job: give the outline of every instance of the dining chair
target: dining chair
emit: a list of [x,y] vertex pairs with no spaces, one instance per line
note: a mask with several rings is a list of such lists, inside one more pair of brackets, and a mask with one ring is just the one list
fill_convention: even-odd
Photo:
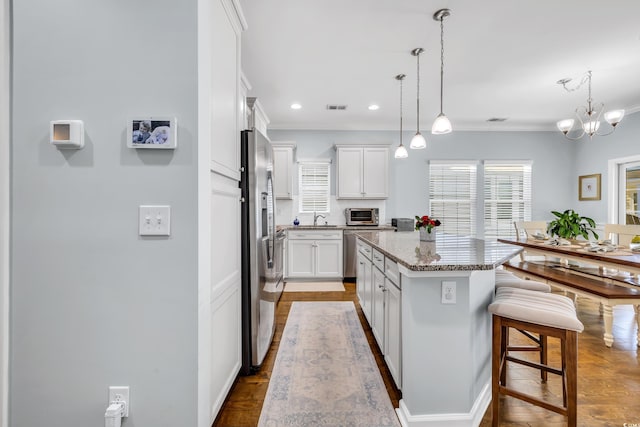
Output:
[[[538,233],[546,235],[548,225],[546,221],[514,221],[514,225],[516,233],[517,238],[520,239],[524,238],[527,239],[533,238],[532,236]],[[520,252],[520,259],[525,262],[526,251]]]
[[617,244],[621,246],[629,246],[630,243],[633,237],[640,234],[640,225],[632,225],[628,224],[624,225],[620,224],[604,224],[604,238],[613,238],[612,242]]

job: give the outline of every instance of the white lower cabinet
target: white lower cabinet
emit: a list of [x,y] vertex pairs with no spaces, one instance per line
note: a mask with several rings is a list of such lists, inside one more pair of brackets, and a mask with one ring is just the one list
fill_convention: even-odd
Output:
[[385,361],[394,380],[398,388],[402,389],[401,378],[401,346],[402,342],[401,335],[401,290],[392,282],[387,277],[385,280],[385,296],[386,300],[385,309],[385,338],[384,355]]
[[385,286],[385,278],[384,273],[379,270],[375,265],[372,269],[373,309],[372,318],[370,324],[375,338],[381,351],[384,353],[385,345],[385,295],[386,291]]
[[378,345],[383,354],[387,365],[397,387],[401,389],[402,356],[401,349],[402,340],[401,317],[401,304],[402,296],[398,268],[395,262],[387,258],[379,251],[358,240],[358,265],[356,281],[356,288],[359,301],[363,311]]
[[310,278],[315,276],[314,261],[315,248],[313,240],[302,240],[294,239],[289,236],[288,239],[288,254],[287,258],[288,278]]
[[288,230],[287,259],[287,279],[298,278],[304,279],[317,278],[326,278],[341,279],[343,275],[343,239],[341,230],[326,231],[322,230],[306,230],[302,231],[294,230]]

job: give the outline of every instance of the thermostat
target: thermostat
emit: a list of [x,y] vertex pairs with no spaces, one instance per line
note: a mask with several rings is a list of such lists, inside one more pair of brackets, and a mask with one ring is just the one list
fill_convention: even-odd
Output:
[[65,149],[81,149],[84,145],[84,126],[82,120],[56,120],[50,122],[50,143],[58,148]]

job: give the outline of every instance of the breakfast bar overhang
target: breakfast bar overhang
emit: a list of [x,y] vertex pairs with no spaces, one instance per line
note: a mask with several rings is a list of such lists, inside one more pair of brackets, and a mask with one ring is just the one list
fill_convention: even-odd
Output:
[[[519,253],[521,249],[508,244],[452,235],[439,234],[435,242],[420,242],[418,232],[389,232],[359,232],[358,237],[398,263],[401,281],[402,397],[397,412],[402,425],[411,427],[434,426],[474,427],[479,425],[491,399],[491,317],[486,308],[493,299],[495,283],[495,268]],[[455,286],[454,303],[443,292],[443,288]]]

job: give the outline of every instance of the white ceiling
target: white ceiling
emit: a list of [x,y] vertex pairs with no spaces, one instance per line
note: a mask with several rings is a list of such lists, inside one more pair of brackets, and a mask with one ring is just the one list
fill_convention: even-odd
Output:
[[[450,8],[452,15],[444,20],[445,49],[444,110],[456,130],[554,130],[556,120],[571,117],[576,107],[586,104],[587,87],[568,93],[556,81],[571,76],[577,81],[588,70],[593,70],[592,93],[594,102],[605,102],[605,110],[623,108],[630,112],[640,111],[640,1],[636,0],[341,0],[239,0],[249,27],[242,35],[242,69],[252,87],[248,95],[257,97],[267,113],[271,129],[313,129],[394,130],[399,128],[399,84],[395,77],[399,72],[407,75],[404,85],[404,126],[406,130],[416,130],[416,58],[409,52],[419,46],[426,50],[420,57],[421,130],[428,133],[439,110],[440,68],[440,24],[431,17],[440,8]],[[347,111],[327,111],[326,104],[347,104]],[[487,123],[490,117],[508,117],[505,123]],[[380,104],[378,112],[366,109],[370,103]],[[304,107],[296,111],[289,108],[294,101]]]

